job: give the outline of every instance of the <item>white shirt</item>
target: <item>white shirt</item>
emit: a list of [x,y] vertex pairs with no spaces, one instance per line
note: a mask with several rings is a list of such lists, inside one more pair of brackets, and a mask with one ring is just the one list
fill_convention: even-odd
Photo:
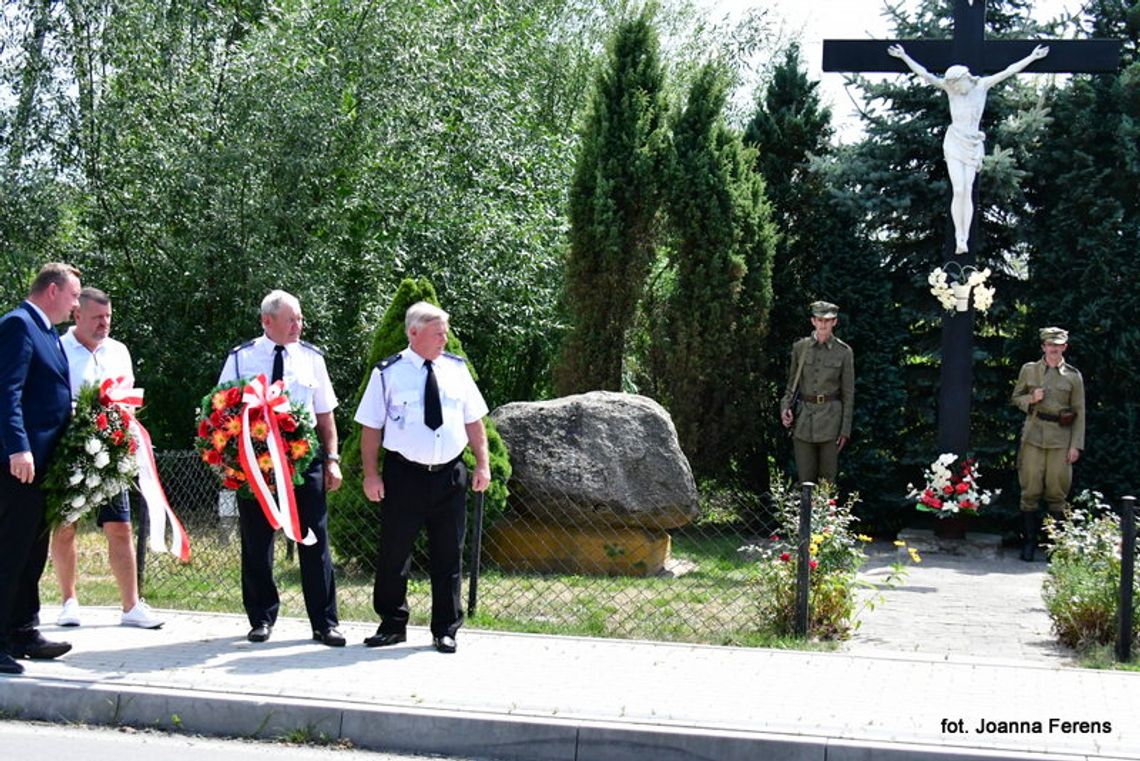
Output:
[[409,348],[400,353],[400,358],[381,370],[374,368],[355,416],[355,421],[370,428],[384,430],[383,446],[414,462],[431,465],[446,463],[458,457],[469,443],[465,425],[479,420],[487,414],[488,408],[463,359],[446,353],[432,363],[440,393],[443,425],[434,432],[423,423],[424,393],[427,375],[425,360]]
[[[284,371],[283,380],[291,401],[305,407],[310,413],[319,414],[331,412],[338,404],[328,373],[324,357],[319,350],[304,342],[294,342],[286,345],[283,353]],[[220,375],[218,383],[253,378],[263,373],[267,379],[271,379],[276,343],[263,335],[230,351]]]
[[124,344],[110,337],[104,339],[94,351],[90,350],[75,337],[75,329],[73,325],[60,339],[69,363],[69,376],[72,398],[76,400],[80,387],[91,384],[98,385],[105,379],[123,377],[126,384],[132,388],[135,382],[131,355]]

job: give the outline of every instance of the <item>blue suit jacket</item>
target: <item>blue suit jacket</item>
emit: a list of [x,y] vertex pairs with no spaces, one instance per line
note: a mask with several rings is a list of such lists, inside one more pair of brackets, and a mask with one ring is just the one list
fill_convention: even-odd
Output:
[[7,473],[9,455],[30,450],[34,459],[38,482],[46,472],[51,456],[66,427],[71,415],[71,400],[67,361],[54,329],[46,330],[31,304],[26,302],[0,318],[0,444],[3,456],[0,466]]

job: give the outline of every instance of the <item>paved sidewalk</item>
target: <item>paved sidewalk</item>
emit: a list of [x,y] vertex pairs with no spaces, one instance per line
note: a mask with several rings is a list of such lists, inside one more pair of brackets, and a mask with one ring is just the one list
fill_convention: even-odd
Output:
[[[282,620],[266,645],[246,643],[244,616],[163,611],[168,625],[158,632],[121,628],[111,608],[86,608],[88,624],[73,631],[44,626],[47,636],[71,639],[76,649],[57,662],[28,662],[25,677],[0,679],[0,709],[29,718],[162,727],[236,736],[279,736],[291,730],[350,739],[360,747],[476,758],[536,761],[651,760],[861,759],[1140,758],[1140,730],[1136,716],[1140,674],[1093,671],[1059,665],[1064,659],[1033,642],[1047,636],[1033,623],[1027,644],[996,648],[1025,630],[1017,621],[1040,605],[1027,590],[1039,585],[1040,567],[928,557],[911,572],[906,591],[890,590],[845,652],[818,653],[499,633],[465,629],[455,656],[436,654],[425,629],[412,629],[407,644],[370,651],[359,644],[375,625],[352,622],[341,627],[352,644],[335,650],[313,643],[302,620]],[[1011,734],[996,725],[976,731],[981,722],[1026,722]],[[43,619],[53,621],[56,610],[48,607]]]

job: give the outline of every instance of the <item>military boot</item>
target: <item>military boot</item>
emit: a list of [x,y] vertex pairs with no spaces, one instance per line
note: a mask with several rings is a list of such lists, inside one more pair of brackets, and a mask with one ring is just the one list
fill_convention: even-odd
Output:
[[1022,511],[1023,531],[1023,541],[1020,559],[1026,562],[1033,562],[1035,558],[1035,553],[1037,546],[1039,530],[1041,523],[1038,511]]

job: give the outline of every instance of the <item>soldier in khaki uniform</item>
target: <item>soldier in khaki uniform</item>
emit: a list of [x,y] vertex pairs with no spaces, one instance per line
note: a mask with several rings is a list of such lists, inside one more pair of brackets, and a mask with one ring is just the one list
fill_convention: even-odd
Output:
[[1023,428],[1018,456],[1018,469],[1021,492],[1020,506],[1025,536],[1021,557],[1024,561],[1033,561],[1040,526],[1039,501],[1043,496],[1049,511],[1056,517],[1065,512],[1072,479],[1072,464],[1076,462],[1084,447],[1085,421],[1085,396],[1082,376],[1076,368],[1064,361],[1063,355],[1068,345],[1068,332],[1058,327],[1047,327],[1040,330],[1043,359],[1022,365],[1012,396],[1012,402],[1027,415]]
[[811,336],[799,340],[793,345],[787,387],[781,402],[781,419],[784,426],[792,431],[797,473],[801,483],[824,479],[833,482],[837,479],[838,453],[845,445],[851,434],[854,393],[854,362],[852,348],[833,334],[837,319],[839,307],[829,302],[817,301],[810,305],[814,330]]

